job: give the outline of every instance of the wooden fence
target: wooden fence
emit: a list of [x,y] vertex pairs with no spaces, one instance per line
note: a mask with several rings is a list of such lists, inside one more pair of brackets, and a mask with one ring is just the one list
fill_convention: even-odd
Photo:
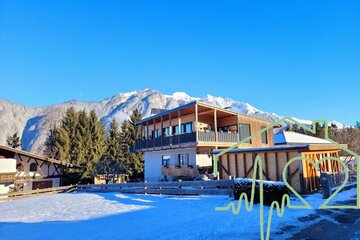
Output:
[[133,183],[111,184],[103,184],[97,185],[93,184],[83,185],[76,185],[76,192],[116,192],[134,194],[154,194],[177,195],[232,195],[234,186],[234,180],[213,180],[211,181],[194,181],[172,182],[155,182]]
[[64,187],[60,187],[48,188],[40,189],[28,191],[23,191],[8,193],[4,194],[0,194],[0,200],[9,200],[21,198],[34,196],[42,194],[53,194],[58,193],[73,192],[76,188],[76,186],[62,186]]

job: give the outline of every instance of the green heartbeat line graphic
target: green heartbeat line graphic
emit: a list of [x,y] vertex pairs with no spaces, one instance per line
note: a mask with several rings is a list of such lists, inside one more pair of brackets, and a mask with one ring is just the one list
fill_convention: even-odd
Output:
[[[315,169],[319,169],[320,164],[325,161],[329,160],[338,161],[345,171],[345,180],[337,189],[319,208],[324,209],[360,209],[360,184],[359,171],[357,171],[357,206],[338,205],[334,206],[328,204],[347,184],[349,177],[348,169],[344,162],[339,158],[329,157],[323,158],[315,163],[312,159],[301,157],[292,158],[289,162],[286,163],[282,172],[282,177],[285,184],[289,189],[304,205],[292,205],[288,194],[283,195],[281,204],[275,201],[271,203],[267,222],[266,235],[264,235],[264,204],[263,181],[263,173],[261,157],[257,156],[255,160],[254,168],[252,176],[252,184],[250,202],[246,193],[242,193],[239,198],[239,199],[236,207],[234,201],[223,207],[218,207],[214,209],[217,211],[232,211],[232,213],[236,215],[240,213],[242,205],[244,199],[246,211],[251,212],[253,208],[255,192],[256,174],[258,171],[260,185],[259,194],[260,201],[259,205],[260,209],[260,236],[261,240],[270,240],[271,225],[274,208],[276,209],[276,212],[279,217],[283,216],[285,212],[285,207],[292,209],[310,209],[312,208],[309,203],[294,190],[287,181],[287,177],[286,177],[288,166],[295,161],[308,161]],[[328,122],[324,120],[318,120],[313,122],[313,129],[289,117],[285,117],[275,122],[271,125],[254,134],[229,148],[222,151],[214,156],[214,173],[217,174],[217,162],[220,156],[235,148],[239,145],[248,141],[252,138],[280,124],[285,121],[290,121],[310,132],[315,133],[316,131],[316,123],[323,122],[325,127],[325,139],[329,141],[344,151],[356,157],[357,165],[359,167],[360,159],[359,155],[340,144],[332,140],[328,136]]]

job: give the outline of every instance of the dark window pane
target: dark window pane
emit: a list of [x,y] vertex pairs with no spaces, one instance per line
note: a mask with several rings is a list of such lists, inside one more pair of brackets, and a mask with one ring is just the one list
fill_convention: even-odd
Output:
[[[264,144],[268,144],[267,133],[267,131],[265,131],[261,133],[261,137],[263,145]],[[267,127],[261,127],[262,130],[266,128]]]
[[162,158],[162,165],[165,166],[169,166],[170,164],[170,156],[168,155],[163,155]]
[[[250,136],[251,134],[250,125],[248,124],[239,124],[240,136],[240,141],[241,141]],[[251,143],[251,139],[246,142],[247,143]]]
[[178,135],[179,133],[179,126],[177,125],[173,126],[172,127],[172,135]]

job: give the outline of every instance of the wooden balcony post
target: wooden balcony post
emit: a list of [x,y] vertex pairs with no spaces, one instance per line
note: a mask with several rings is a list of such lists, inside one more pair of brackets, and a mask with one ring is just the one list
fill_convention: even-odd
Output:
[[215,108],[214,115],[214,120],[215,134],[215,141],[217,142],[218,141],[218,137],[217,124],[217,111]]
[[178,143],[180,146],[180,140],[181,126],[181,113],[179,109],[178,112]]
[[198,129],[198,106],[199,105],[195,104],[195,129],[194,129],[196,133],[196,137],[195,142],[198,142],[198,136],[199,132]]
[[240,117],[241,116],[237,115],[237,141],[240,142]]
[[156,128],[155,117],[153,120],[153,134],[152,136],[153,146],[152,146],[154,149],[155,145],[155,132]]
[[163,142],[163,116],[161,116],[161,123],[160,132],[160,136],[161,148],[162,150]]
[[172,127],[171,118],[171,114],[169,114],[169,136],[172,136]]

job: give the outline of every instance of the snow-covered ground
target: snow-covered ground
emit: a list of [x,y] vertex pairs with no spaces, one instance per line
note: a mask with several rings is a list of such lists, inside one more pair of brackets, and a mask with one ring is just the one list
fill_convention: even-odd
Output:
[[[252,212],[248,212],[243,208],[239,215],[234,215],[230,212],[221,212],[215,211],[215,207],[226,206],[232,199],[225,196],[185,196],[129,195],[114,193],[91,194],[87,193],[77,193],[73,194],[62,194],[43,196],[17,200],[0,202],[0,239],[117,239],[247,239],[259,239],[259,208],[256,204]],[[287,209],[284,216],[280,218],[275,215],[272,222],[272,236],[285,225],[300,225],[296,218],[312,214],[314,210],[305,210]],[[323,201],[320,194],[307,196],[306,200],[316,209]],[[356,194],[356,189],[351,189],[338,195],[336,200],[345,200]],[[290,236],[286,235],[276,236],[276,239],[283,238]],[[293,204],[300,204],[299,200],[292,199]],[[265,220],[269,208],[265,206]],[[301,227],[305,228],[307,223],[302,223]]]

